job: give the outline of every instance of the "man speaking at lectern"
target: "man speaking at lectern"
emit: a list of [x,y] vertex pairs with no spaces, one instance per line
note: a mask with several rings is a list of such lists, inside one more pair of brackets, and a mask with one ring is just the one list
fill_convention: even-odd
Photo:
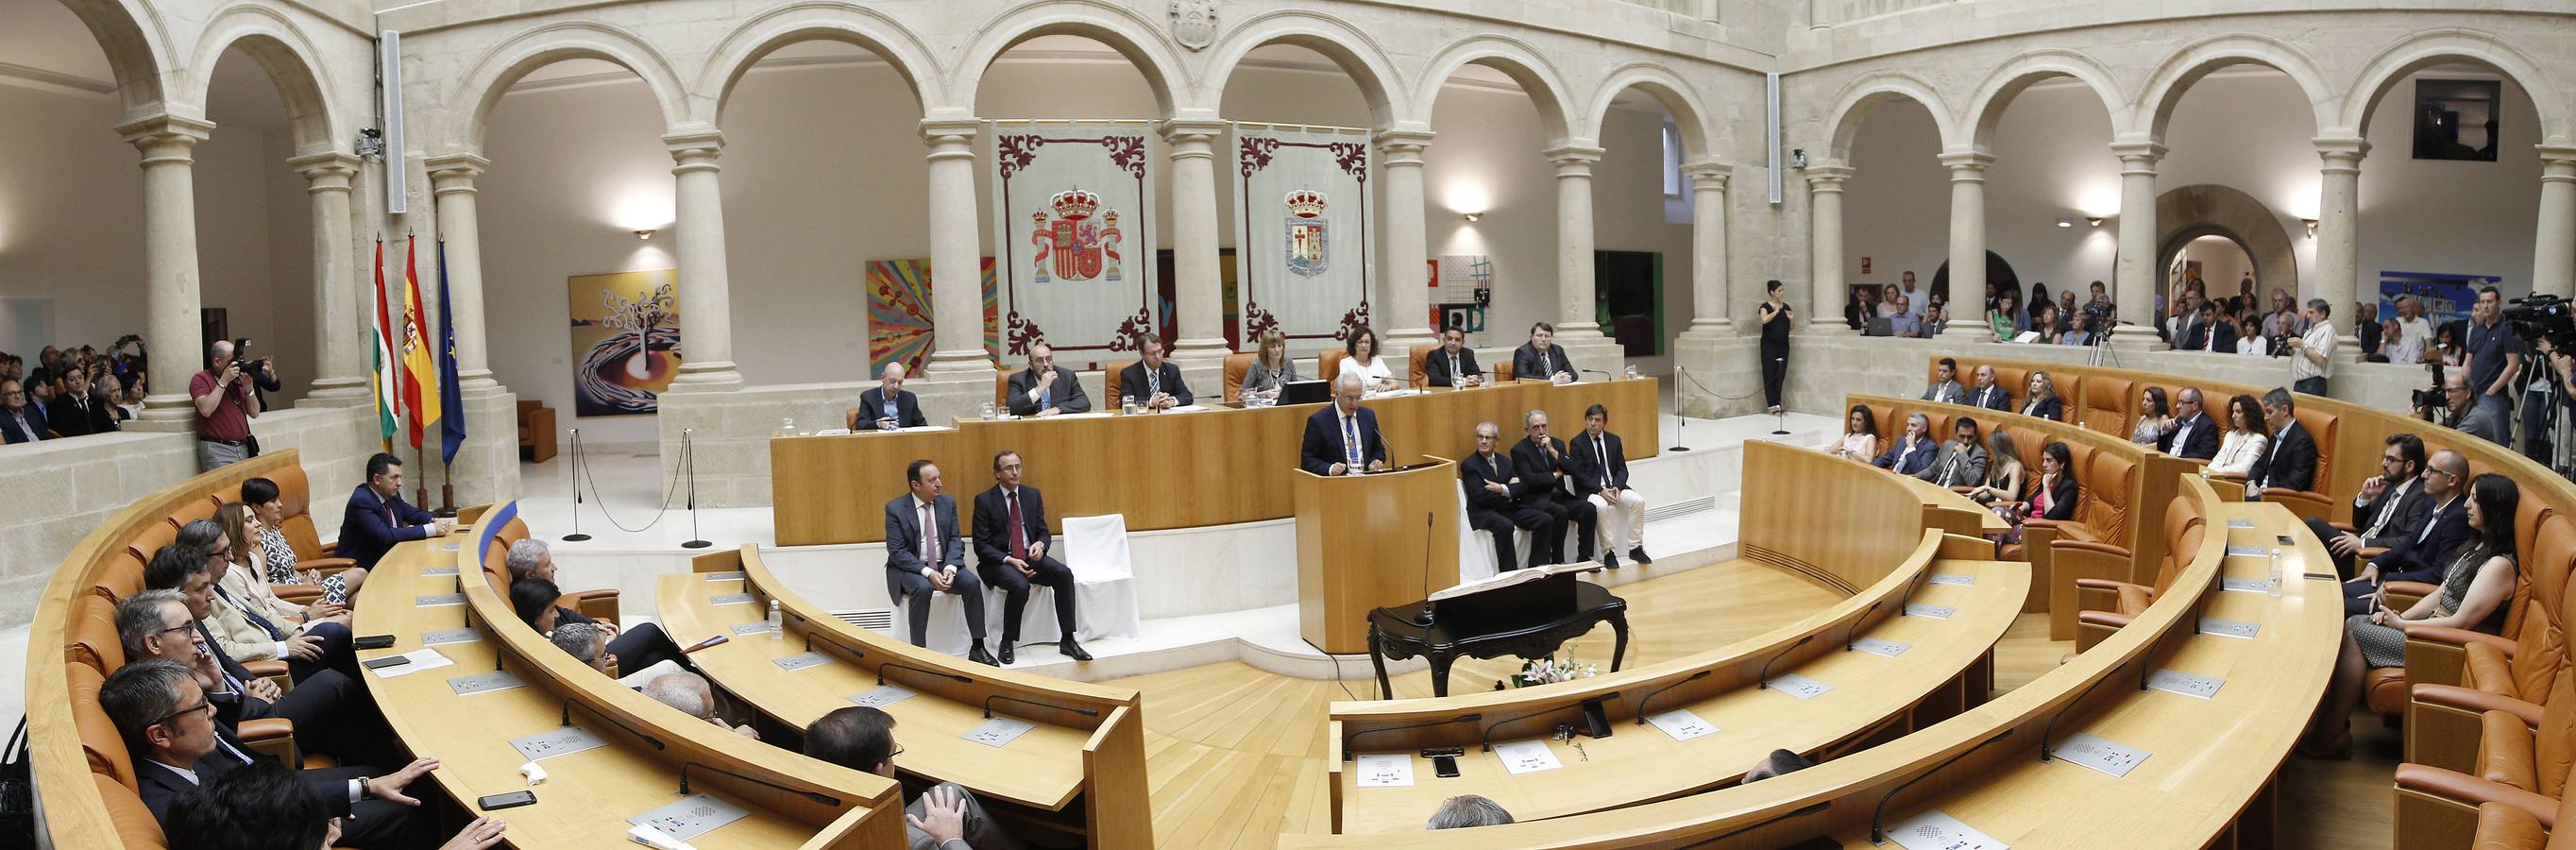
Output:
[[1334,381],[1334,405],[1311,415],[1306,424],[1301,455],[1301,469],[1318,476],[1339,476],[1356,469],[1376,470],[1386,468],[1388,455],[1374,412],[1359,405],[1364,391],[1357,371],[1346,371]]

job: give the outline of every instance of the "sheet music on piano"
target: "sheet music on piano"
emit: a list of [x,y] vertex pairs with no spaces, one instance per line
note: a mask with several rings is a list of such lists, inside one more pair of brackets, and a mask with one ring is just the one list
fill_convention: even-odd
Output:
[[1534,568],[1507,570],[1485,579],[1460,584],[1431,594],[1427,601],[1438,602],[1486,591],[1528,583],[1567,573],[1588,573],[1602,569],[1598,563],[1580,562]]

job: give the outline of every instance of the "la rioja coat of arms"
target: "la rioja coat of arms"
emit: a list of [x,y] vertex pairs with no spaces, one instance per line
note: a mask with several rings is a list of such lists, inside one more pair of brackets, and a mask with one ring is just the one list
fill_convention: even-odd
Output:
[[1328,202],[1325,194],[1312,190],[1297,190],[1285,196],[1286,218],[1286,262],[1289,271],[1300,276],[1312,276],[1324,273],[1329,264],[1328,220],[1325,215]]

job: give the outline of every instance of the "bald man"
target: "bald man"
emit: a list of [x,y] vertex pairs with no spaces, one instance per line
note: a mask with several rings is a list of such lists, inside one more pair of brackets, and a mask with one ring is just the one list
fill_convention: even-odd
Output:
[[919,409],[916,394],[901,388],[907,377],[906,368],[900,362],[889,362],[880,373],[880,386],[862,393],[858,407],[851,415],[848,427],[854,430],[893,430],[928,426],[928,422]]

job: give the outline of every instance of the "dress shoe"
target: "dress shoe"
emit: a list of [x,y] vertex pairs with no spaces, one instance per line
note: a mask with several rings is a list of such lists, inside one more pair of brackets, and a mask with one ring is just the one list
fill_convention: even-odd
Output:
[[1078,662],[1088,662],[1094,660],[1092,655],[1086,651],[1071,637],[1065,637],[1058,645],[1060,652],[1067,657]]
[[1599,562],[1603,567],[1611,569],[1616,569],[1621,566],[1617,557],[1614,553],[1604,551],[1600,557]]
[[986,649],[982,641],[978,640],[974,642],[967,657],[970,662],[994,666],[999,666],[996,660]]
[[1014,664],[1015,660],[1014,647],[1015,640],[1006,639],[998,646],[998,660],[1000,665],[1007,666]]
[[1651,564],[1653,561],[1641,547],[1632,547],[1628,554],[1630,560],[1641,565]]

